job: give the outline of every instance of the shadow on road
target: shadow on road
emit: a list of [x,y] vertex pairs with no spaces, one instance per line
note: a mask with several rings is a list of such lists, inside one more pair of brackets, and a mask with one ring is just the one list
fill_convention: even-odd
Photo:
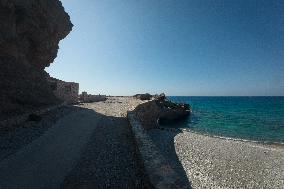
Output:
[[183,185],[184,186],[188,186],[189,189],[191,188],[191,184],[181,163],[178,157],[176,152],[174,139],[176,135],[177,135],[181,132],[176,129],[164,128],[160,128],[162,129],[153,129],[148,131],[148,133],[154,143],[167,160],[170,165],[176,172],[179,176],[180,181]]
[[[11,153],[0,162],[0,188],[42,188],[40,187],[51,188],[58,187],[71,189],[77,188],[152,188],[148,178],[144,171],[143,165],[139,159],[135,142],[128,120],[124,117],[107,116],[90,109],[72,106],[72,111],[67,111],[68,113],[59,119],[57,119],[55,125],[53,116],[47,115],[41,115],[42,119],[38,123],[28,124],[28,122],[18,125],[6,134],[16,137],[9,137],[9,144],[5,145],[5,150],[13,149]],[[190,186],[185,173],[175,152],[174,143],[174,137],[177,133],[172,132],[165,135],[161,133],[169,131],[161,131],[157,132],[154,130],[149,132],[153,140],[161,151],[169,161],[171,165],[177,172],[183,182]],[[22,141],[26,141],[21,145],[17,144]],[[54,124],[53,126],[45,126],[49,124]],[[22,138],[18,138],[20,132]],[[38,132],[37,127],[42,130]],[[0,135],[5,136],[5,132]],[[33,132],[37,132],[34,136]]]
[[90,109],[82,109],[79,111],[88,111],[88,113],[93,114],[98,117],[99,121],[94,130],[87,145],[82,150],[81,157],[67,177],[66,176],[60,188],[72,189],[85,188],[83,189],[94,188],[152,188],[147,176],[145,175],[142,164],[140,162],[137,153],[135,143],[128,120],[124,117],[119,117],[107,116]]

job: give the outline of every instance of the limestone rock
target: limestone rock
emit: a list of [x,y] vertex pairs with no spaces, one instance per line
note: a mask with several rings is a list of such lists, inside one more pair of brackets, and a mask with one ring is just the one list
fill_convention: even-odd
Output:
[[53,94],[45,79],[46,75],[44,68],[49,66],[53,62],[57,55],[59,41],[65,37],[72,29],[72,24],[69,16],[64,10],[63,6],[59,0],[0,0],[0,91],[0,120],[8,117],[12,114],[20,114],[27,110],[30,110],[47,105],[54,104],[59,102]]
[[134,111],[139,119],[142,125],[145,129],[150,129],[159,127],[161,123],[168,122],[174,122],[185,118],[190,115],[190,108],[188,104],[180,104],[171,102],[164,98],[160,99],[155,99],[151,101],[138,105]]
[[159,100],[165,100],[166,98],[165,94],[163,93],[159,94],[161,95],[156,95],[155,94],[154,99]]
[[72,28],[72,24],[68,15],[64,10],[60,1],[58,0],[0,0],[0,50],[1,56],[13,57],[23,63],[29,64],[41,70],[48,66],[53,62],[57,55],[59,41],[69,34]]

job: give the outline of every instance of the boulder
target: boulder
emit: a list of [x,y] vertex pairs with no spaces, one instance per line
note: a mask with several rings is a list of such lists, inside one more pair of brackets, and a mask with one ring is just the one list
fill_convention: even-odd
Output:
[[159,100],[165,100],[166,98],[165,94],[163,93],[159,94],[161,95],[156,95],[155,94],[154,99]]
[[188,117],[190,114],[190,106],[187,104],[182,104],[176,103],[169,101],[166,99],[161,100],[159,99],[154,99],[154,100],[138,105],[134,111],[136,115],[145,129],[151,129],[159,127],[161,123],[170,122],[175,122]]
[[137,94],[133,96],[137,98],[137,99],[144,100],[151,100],[152,96],[151,94],[147,93],[143,94]]

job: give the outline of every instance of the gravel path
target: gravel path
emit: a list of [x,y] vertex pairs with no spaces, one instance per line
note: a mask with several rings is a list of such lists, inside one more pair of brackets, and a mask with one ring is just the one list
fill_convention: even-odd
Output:
[[130,127],[125,116],[127,111],[132,108],[138,103],[137,100],[130,98],[111,98],[105,102],[101,102],[89,104],[84,104],[74,108],[75,110],[58,120],[56,124],[47,121],[45,126],[41,127],[39,123],[25,129],[22,127],[23,132],[18,131],[8,132],[11,136],[9,142],[5,141],[4,134],[0,140],[1,144],[1,152],[5,152],[0,161],[0,189],[13,189],[22,188],[32,189],[51,188],[51,189],[62,188],[150,188],[146,177],[140,165],[136,154],[136,150]]
[[[246,142],[231,140],[216,138],[190,132],[178,133],[174,133],[170,131],[154,130],[150,132],[150,133],[155,143],[159,146],[161,150],[169,154],[175,154],[178,158],[184,169],[188,178],[191,183],[192,188],[267,188],[276,189],[284,188],[284,150],[283,146],[277,146],[265,145],[258,143]],[[174,147],[170,150],[165,144],[169,143],[170,140]]]
[[80,156],[80,151],[88,141],[99,119],[98,115],[94,114],[93,111],[87,110],[77,110],[62,118],[52,127],[41,136],[12,155],[8,156],[7,158],[0,162],[0,189],[13,189],[22,188],[26,189],[51,188],[59,188],[64,178],[72,168]]
[[134,100],[125,97],[121,98],[109,98],[106,102],[101,102],[81,105],[85,108],[88,108],[100,113],[100,120],[94,131],[90,141],[83,151],[80,160],[70,174],[66,177],[62,187],[68,189],[76,188],[77,189],[82,188],[86,189],[99,188],[132,189],[133,188],[151,188],[147,178],[144,174],[142,167],[139,163],[136,151],[134,140],[129,123],[125,116],[127,111],[134,107],[138,100]]

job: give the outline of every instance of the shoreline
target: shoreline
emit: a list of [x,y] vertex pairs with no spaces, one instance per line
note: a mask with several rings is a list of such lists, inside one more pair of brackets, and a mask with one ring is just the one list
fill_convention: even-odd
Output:
[[260,143],[215,137],[194,132],[184,131],[177,129],[167,129],[163,130],[159,129],[154,129],[148,132],[148,133],[153,141],[160,151],[168,160],[172,167],[178,167],[184,174],[191,183],[192,188],[233,188],[237,187],[242,188],[281,188],[284,184],[284,175],[282,174],[284,170],[284,150],[283,146]]
[[[97,118],[91,121],[97,121],[96,127],[91,139],[86,147],[81,149],[80,157],[75,166],[64,179],[65,188],[74,187],[86,182],[93,186],[109,184],[120,184],[124,187],[123,182],[112,183],[111,179],[105,180],[105,172],[101,172],[93,167],[108,171],[106,173],[116,177],[118,174],[112,171],[113,166],[117,166],[119,171],[123,169],[119,167],[129,167],[129,172],[120,172],[120,177],[123,181],[136,170],[136,176],[128,181],[129,186],[133,184],[137,186],[141,185],[155,184],[157,178],[163,178],[160,183],[164,181],[177,183],[184,186],[192,186],[192,188],[233,188],[237,187],[244,188],[281,188],[284,184],[284,163],[284,151],[283,144],[274,144],[235,138],[218,136],[194,131],[189,128],[174,128],[160,127],[145,131],[141,125],[140,129],[149,142],[142,145],[149,144],[141,148],[141,144],[133,141],[133,125],[128,125],[130,120],[126,118],[127,112],[135,109],[139,104],[147,102],[136,99],[132,97],[109,97],[106,101],[91,103],[85,103],[77,105],[72,108],[79,111],[83,110]],[[77,119],[81,119],[80,124],[84,122],[88,123],[87,117],[81,116],[71,116]],[[146,156],[141,155],[140,149],[144,150]],[[105,158],[98,157],[98,154],[104,154]],[[127,156],[128,161],[120,161]],[[152,178],[153,182],[148,182],[148,177]],[[120,158],[116,158],[116,154],[120,154]],[[50,125],[50,129],[53,129],[54,125]],[[42,131],[39,135],[46,135]],[[60,119],[66,120],[67,118],[61,117]],[[28,126],[27,130],[33,129]],[[140,148],[136,153],[137,148]]]
[[[195,131],[189,128],[175,128],[158,126],[151,129],[146,129],[143,124],[148,124],[148,122],[138,120],[132,122],[132,123],[139,146],[145,163],[147,172],[150,178],[156,178],[158,173],[160,179],[165,173],[153,164],[146,164],[152,159],[156,162],[160,162],[162,167],[167,167],[178,175],[178,181],[174,175],[170,176],[171,180],[175,183],[179,181],[187,181],[189,187],[196,188],[269,188],[273,189],[280,188],[284,185],[284,153],[283,143],[278,143],[270,141],[261,141],[238,138],[221,136],[205,133]],[[136,131],[137,122],[141,122],[145,130],[140,132]],[[151,152],[144,145],[150,143],[152,149],[158,149]],[[163,158],[148,158],[152,156],[159,157],[154,154],[158,154]],[[160,180],[162,183],[170,178]],[[162,162],[155,159],[163,159]],[[146,119],[148,117],[141,117]]]
[[[188,132],[210,137],[215,138],[226,140],[237,141],[250,143],[263,145],[268,146],[283,147],[284,149],[284,142],[278,142],[268,141],[262,140],[264,141],[258,140],[247,139],[239,138],[229,137],[218,135],[211,134],[195,131],[189,128],[177,128],[183,132]],[[166,127],[165,129],[167,129]]]

